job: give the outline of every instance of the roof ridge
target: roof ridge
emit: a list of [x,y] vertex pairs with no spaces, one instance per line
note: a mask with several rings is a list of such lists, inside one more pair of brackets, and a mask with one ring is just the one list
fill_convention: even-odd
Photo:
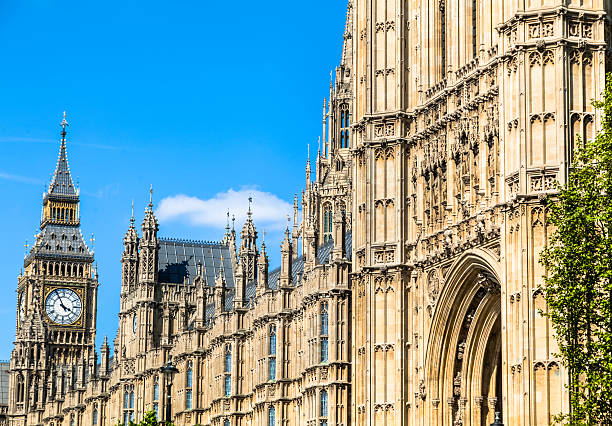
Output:
[[168,242],[188,244],[212,245],[222,247],[227,246],[227,245],[217,241],[203,240],[195,240],[183,238],[161,237],[160,236],[159,241]]

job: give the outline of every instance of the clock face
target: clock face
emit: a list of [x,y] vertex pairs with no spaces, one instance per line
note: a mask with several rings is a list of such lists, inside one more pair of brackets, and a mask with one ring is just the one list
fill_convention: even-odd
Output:
[[77,321],[81,314],[82,310],[82,304],[78,295],[70,289],[60,288],[61,289],[56,289],[49,293],[45,302],[45,311],[50,319],[57,324],[64,325],[72,324]]

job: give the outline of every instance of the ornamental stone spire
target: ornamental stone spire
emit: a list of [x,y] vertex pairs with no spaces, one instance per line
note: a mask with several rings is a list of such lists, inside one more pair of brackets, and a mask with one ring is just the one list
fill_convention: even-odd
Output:
[[257,249],[257,232],[253,220],[251,207],[252,197],[249,197],[249,206],[247,214],[247,219],[243,227],[241,234],[241,243],[239,253],[240,263],[242,266],[245,276],[246,282],[250,282],[256,279],[257,273],[256,267],[258,254]]

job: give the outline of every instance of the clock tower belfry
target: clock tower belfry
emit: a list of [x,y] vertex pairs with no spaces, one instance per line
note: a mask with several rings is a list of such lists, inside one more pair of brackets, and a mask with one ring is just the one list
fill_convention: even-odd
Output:
[[[10,425],[39,424],[47,414],[42,410],[47,402],[57,402],[61,404],[67,392],[84,389],[87,377],[93,373],[96,366],[95,343],[98,276],[93,264],[94,260],[93,252],[87,247],[80,229],[80,205],[79,190],[74,185],[68,164],[66,142],[66,128],[68,124],[64,112],[59,156],[53,178],[43,198],[40,230],[24,261],[24,269],[18,278],[17,297],[16,339],[11,358],[10,371],[9,415]],[[61,410],[56,414],[61,418]]]

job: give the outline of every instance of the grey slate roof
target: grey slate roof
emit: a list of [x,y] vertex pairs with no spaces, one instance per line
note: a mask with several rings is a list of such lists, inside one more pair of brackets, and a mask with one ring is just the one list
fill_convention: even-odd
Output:
[[[164,238],[159,239],[160,244],[158,264],[158,270],[159,282],[182,284],[186,279],[191,282],[196,277],[197,265],[200,261],[205,269],[206,285],[214,286],[221,262],[221,255],[223,255],[223,265],[226,284],[225,304],[224,309],[229,312],[232,308],[235,295],[235,281],[230,249],[227,245],[214,242],[179,240]],[[292,261],[292,282],[294,286],[301,286],[304,268],[304,255]],[[320,264],[329,264],[333,241],[331,239],[317,249],[317,256]],[[272,289],[278,289],[280,274],[280,267],[269,272],[268,279],[268,287]],[[246,284],[245,298],[250,307],[255,295],[257,281],[252,281]],[[352,246],[352,235],[349,231],[345,236],[345,249],[348,259],[351,260]],[[207,304],[205,314],[208,323],[214,316],[214,302]]]
[[84,241],[80,228],[76,226],[51,224],[47,224],[38,235],[32,253],[36,253],[38,257],[67,257],[87,260],[93,257]]
[[71,176],[67,156],[65,140],[62,140],[57,164],[53,179],[50,185],[48,194],[52,195],[67,196],[77,196],[76,187],[75,189]]
[[159,243],[158,274],[160,283],[170,283],[183,284],[186,278],[191,283],[196,276],[198,262],[202,262],[207,286],[214,286],[221,264],[221,256],[223,256],[224,275],[228,287],[234,287],[234,274],[229,246],[213,242],[183,240],[164,238],[160,238]]

